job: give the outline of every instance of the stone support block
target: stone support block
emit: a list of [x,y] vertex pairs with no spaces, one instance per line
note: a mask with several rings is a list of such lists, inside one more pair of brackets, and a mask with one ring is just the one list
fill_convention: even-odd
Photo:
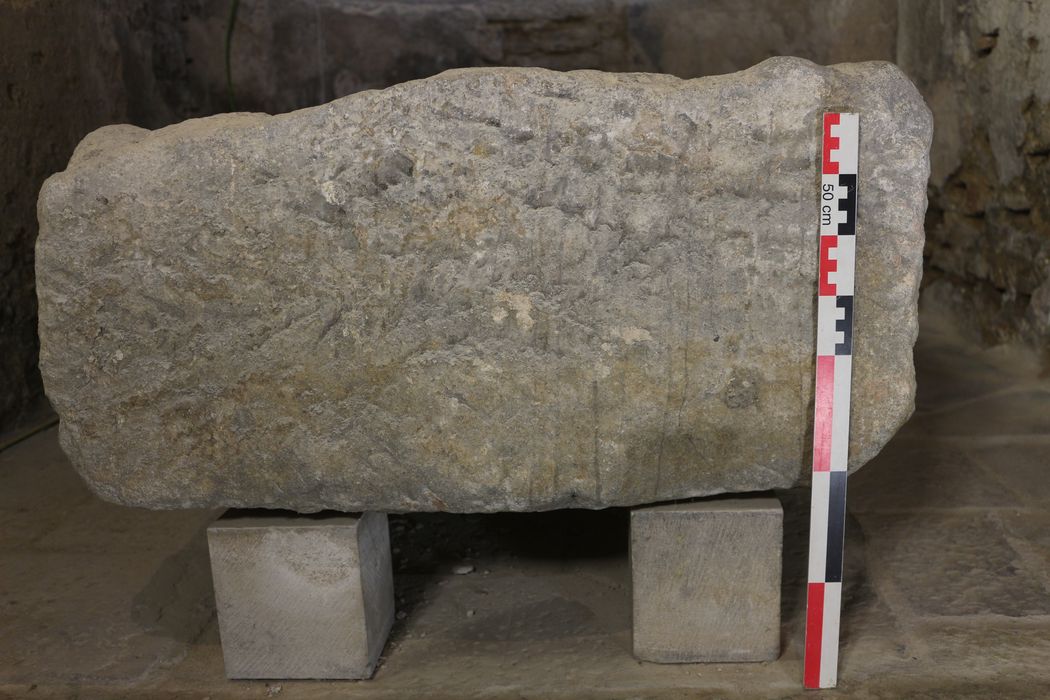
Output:
[[634,509],[631,516],[631,558],[633,593],[633,651],[638,659],[663,663],[757,661],[777,659],[780,648],[780,607],[783,510],[777,498],[770,496],[757,497],[723,498]]
[[263,515],[230,511],[207,529],[226,676],[230,678],[331,679],[371,678],[393,622],[394,602],[390,544],[386,514],[370,512],[359,515],[306,516],[279,512]]

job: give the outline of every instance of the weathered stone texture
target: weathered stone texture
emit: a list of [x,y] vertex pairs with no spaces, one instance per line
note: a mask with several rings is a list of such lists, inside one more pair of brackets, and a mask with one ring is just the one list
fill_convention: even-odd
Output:
[[879,63],[822,68],[798,59],[775,59],[736,75],[688,81],[657,75],[506,69],[462,70],[278,117],[242,114],[191,121],[151,133],[130,127],[103,128],[83,141],[67,170],[48,181],[41,196],[38,259],[43,371],[49,395],[62,417],[63,444],[81,473],[106,499],[155,507],[202,505],[276,506],[302,510],[528,510],[571,506],[592,507],[793,485],[807,472],[812,396],[819,122],[825,108],[858,110],[862,120],[852,468],[871,458],[911,412],[914,385],[911,350],[915,336],[930,119],[922,100],[897,68]]

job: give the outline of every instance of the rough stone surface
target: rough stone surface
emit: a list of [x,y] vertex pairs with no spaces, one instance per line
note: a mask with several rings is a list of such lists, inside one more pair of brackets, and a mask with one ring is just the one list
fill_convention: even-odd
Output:
[[638,659],[664,663],[766,661],[778,658],[780,650],[780,583],[784,512],[778,500],[773,496],[757,498],[730,498],[636,509],[631,514],[631,539],[633,652]]
[[133,127],[107,127],[85,138],[66,171],[51,178],[41,194],[38,266],[43,370],[48,393],[62,419],[62,444],[93,489],[111,501],[155,507],[222,505],[354,510],[530,510],[570,506],[593,507],[790,486],[808,471],[815,319],[817,169],[820,113],[831,108],[862,112],[862,189],[858,219],[858,273],[851,467],[869,460],[910,413],[930,120],[920,96],[896,68],[882,62],[822,68],[798,59],[774,59],[740,74],[688,81],[665,76],[507,69],[457,71],[278,117],[242,114],[192,121],[150,133]]
[[386,514],[372,512],[357,516],[336,515],[314,519],[273,515],[229,513],[207,529],[225,668],[228,678],[293,678],[338,679],[371,677],[394,620],[394,595],[389,533]]

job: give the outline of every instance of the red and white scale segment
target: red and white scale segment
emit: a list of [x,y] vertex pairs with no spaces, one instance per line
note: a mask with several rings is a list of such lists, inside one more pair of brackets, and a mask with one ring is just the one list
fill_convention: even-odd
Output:
[[831,688],[837,684],[845,512],[851,378],[859,126],[858,114],[824,113],[823,125],[822,168],[821,182],[814,432],[808,586],[804,671],[805,688]]

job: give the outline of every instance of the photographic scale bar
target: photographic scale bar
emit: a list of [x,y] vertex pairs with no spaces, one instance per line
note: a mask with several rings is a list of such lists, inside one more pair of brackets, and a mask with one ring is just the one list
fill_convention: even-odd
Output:
[[804,688],[831,688],[837,685],[849,429],[853,333],[855,249],[859,130],[859,115],[846,113],[824,113],[821,169],[816,354],[811,511],[804,670]]

